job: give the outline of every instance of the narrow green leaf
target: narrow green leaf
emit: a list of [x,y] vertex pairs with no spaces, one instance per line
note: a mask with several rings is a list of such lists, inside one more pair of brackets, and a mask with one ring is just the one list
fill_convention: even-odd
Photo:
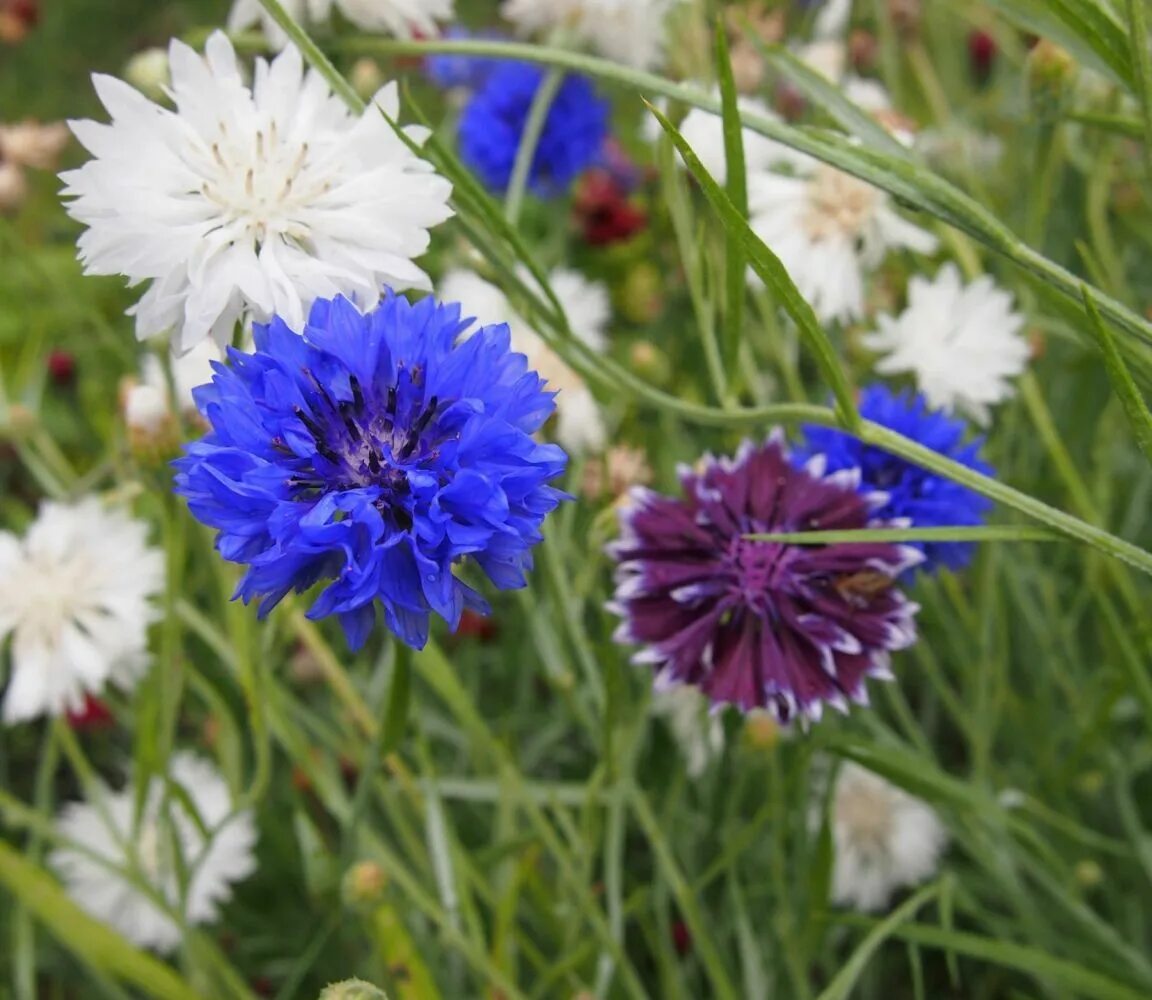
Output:
[[505,202],[505,217],[512,226],[516,225],[531,173],[531,169],[550,110],[565,78],[564,71],[553,69],[545,76],[533,98],[517,150]]
[[778,542],[800,545],[877,542],[953,542],[1014,541],[1032,542],[1059,541],[1062,536],[1057,532],[1044,528],[1021,526],[993,525],[976,527],[966,526],[926,528],[922,527],[845,530],[822,530],[801,532],[758,533],[746,535],[749,540]]
[[857,136],[868,144],[889,154],[907,160],[909,151],[870,114],[848,99],[844,91],[807,65],[788,49],[780,45],[767,45],[753,32],[749,36],[764,58],[773,65],[813,104],[826,112],[851,134]]
[[1144,134],[1144,122],[1140,119],[1124,115],[1077,111],[1067,114],[1068,120],[1120,134],[1130,138],[1141,138]]
[[676,146],[689,169],[724,222],[726,232],[739,238],[753,269],[792,318],[812,350],[816,361],[836,400],[838,413],[843,424],[850,428],[858,428],[860,420],[852,388],[828,335],[820,325],[812,308],[802,296],[779,259],[754,232],[734,204],[705,169],[699,159],[680,133],[662,113],[649,103],[648,107]]
[[873,955],[888,938],[903,924],[910,920],[916,912],[939,894],[940,884],[934,883],[922,888],[870,931],[825,990],[819,995],[818,1000],[848,1000],[859,979]]
[[[743,135],[736,88],[723,18],[714,12],[715,55],[722,105],[722,121],[726,166],[726,193],[738,213],[746,219],[748,214],[747,178]],[[725,229],[725,300],[727,311],[724,324],[724,368],[730,380],[735,371],[740,342],[742,338],[745,297],[747,293],[745,274],[746,262],[741,241],[729,227]]]
[[198,994],[168,966],[136,948],[105,924],[91,917],[77,906],[45,871],[24,858],[8,844],[0,841],[0,883],[67,949],[92,968],[137,986],[149,996],[164,1000],[197,1000]]
[[[892,930],[891,936],[927,947],[952,950],[959,954],[1019,971],[1092,1000],[1147,1000],[1148,991],[1137,989],[1080,965],[1054,956],[1048,952],[1000,940],[994,940],[973,934],[915,924],[905,924]],[[843,922],[864,925],[864,918],[849,916]]]
[[1101,320],[1095,301],[1095,293],[1085,284],[1081,290],[1090,322],[1089,327],[1095,334],[1102,353],[1113,389],[1120,401],[1135,436],[1138,445],[1147,459],[1152,463],[1152,415],[1117,347],[1112,333]]

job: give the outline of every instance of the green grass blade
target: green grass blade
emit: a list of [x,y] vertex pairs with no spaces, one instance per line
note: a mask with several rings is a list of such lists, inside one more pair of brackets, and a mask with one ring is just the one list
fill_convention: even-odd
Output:
[[1152,52],[1150,52],[1148,20],[1145,0],[1127,0],[1128,32],[1135,82],[1135,90],[1140,103],[1143,132],[1143,153],[1148,179],[1152,183]]
[[900,926],[908,921],[924,906],[939,894],[941,888],[937,882],[923,888],[902,904],[869,932],[825,990],[819,995],[818,1000],[847,1000],[852,995],[859,979],[873,955],[894,933]]
[[1152,463],[1152,413],[1140,392],[1116,344],[1112,333],[1101,320],[1095,301],[1095,294],[1086,284],[1082,290],[1086,310],[1090,320],[1089,327],[1095,334],[1102,353],[1113,389],[1120,401],[1140,449],[1147,459]]
[[852,387],[828,336],[820,325],[812,308],[804,299],[779,259],[753,231],[736,206],[708,173],[681,134],[659,110],[650,104],[649,108],[670,137],[710,202],[721,217],[728,235],[739,239],[752,268],[792,318],[808,343],[816,361],[835,398],[840,419],[850,429],[860,424]]
[[0,842],[0,883],[66,948],[82,961],[97,970],[136,986],[157,1000],[197,1000],[199,995],[168,966],[136,948],[105,924],[91,917],[77,906],[45,871],[24,858],[8,844]]
[[922,527],[767,533],[745,535],[749,540],[770,541],[801,545],[877,542],[971,542],[1004,541],[1040,542],[1061,540],[1062,535],[1049,529],[1023,526],[994,525],[977,527],[965,526],[926,528]]

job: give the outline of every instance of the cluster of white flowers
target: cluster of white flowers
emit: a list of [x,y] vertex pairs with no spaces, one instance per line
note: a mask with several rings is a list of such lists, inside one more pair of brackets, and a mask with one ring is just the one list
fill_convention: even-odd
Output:
[[[447,274],[440,285],[440,294],[444,301],[461,303],[464,317],[472,317],[481,326],[504,323],[510,327],[512,348],[526,355],[530,364],[557,394],[557,421],[555,437],[566,449],[577,454],[600,451],[605,447],[606,431],[599,405],[585,382],[514,309],[501,290],[472,271],[456,270]],[[602,284],[588,281],[575,271],[559,268],[549,275],[549,284],[563,310],[572,333],[594,350],[601,351],[606,347],[606,330],[611,311],[607,290]],[[535,284],[527,270],[521,270],[518,277],[530,287]]]

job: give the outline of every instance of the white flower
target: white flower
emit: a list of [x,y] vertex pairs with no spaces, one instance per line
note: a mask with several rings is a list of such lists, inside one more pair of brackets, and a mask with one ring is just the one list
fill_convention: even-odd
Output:
[[[727,172],[722,115],[699,108],[692,108],[685,116],[679,127],[681,135],[695,153],[708,173],[722,186],[726,181]],[[793,163],[797,155],[793,150],[751,129],[744,128],[742,132],[746,172],[751,174],[781,163]],[[738,97],[737,108],[743,113],[754,114],[777,122],[780,117],[757,98]],[[719,88],[713,88],[712,97],[720,98]],[[663,134],[662,129],[656,128],[656,134]],[[651,116],[650,121],[657,124],[655,118]]]
[[655,688],[651,707],[655,714],[665,719],[685,758],[685,771],[691,778],[699,777],[713,760],[722,754],[725,741],[724,727],[721,715],[708,712],[709,702],[699,689],[690,685],[680,684],[665,688]]
[[[384,32],[408,39],[416,33],[426,36],[439,34],[436,21],[447,21],[453,18],[453,0],[281,0],[283,7],[297,22],[320,23],[327,21],[334,6],[352,23],[366,30]],[[287,44],[287,37],[258,0],[235,0],[227,21],[228,31],[240,31],[259,23],[268,41],[280,49]]]
[[[449,183],[411,153],[375,107],[353,117],[316,72],[304,73],[300,52],[290,46],[270,65],[259,59],[252,88],[245,86],[230,41],[219,31],[209,38],[204,59],[177,40],[170,45],[174,112],[161,107],[116,78],[96,75],[93,83],[113,122],[73,121],[73,131],[95,158],[79,169],[64,174],[70,214],[90,227],[80,238],[80,254],[88,273],[126,275],[132,283],[151,283],[135,309],[137,335],[143,339],[173,328],[175,349],[185,351],[210,334],[220,345],[231,339],[236,321],[244,315],[265,322],[275,313],[299,329],[313,299],[344,294],[366,309],[376,305],[383,286],[429,288],[429,281],[411,259],[428,249],[428,228],[448,218]],[[393,120],[399,110],[395,84],[381,90],[375,99]],[[428,131],[409,126],[409,138],[422,142]]]
[[501,8],[501,15],[526,34],[557,28],[565,28],[606,58],[641,69],[650,69],[659,65],[663,58],[666,40],[666,19],[669,12],[680,0],[505,0]]
[[[257,868],[253,850],[258,835],[251,811],[235,813],[228,787],[213,765],[193,754],[179,751],[169,761],[169,781],[181,791],[176,795],[159,776],[150,780],[138,823],[134,823],[135,791],[131,782],[120,792],[103,789],[102,802],[66,804],[57,820],[58,832],[115,868],[66,846],[54,850],[50,859],[74,901],[94,917],[112,926],[133,944],[163,952],[172,951],[183,939],[180,923],[166,910],[174,910],[188,926],[215,921],[221,906],[230,898],[232,884],[249,876]],[[181,891],[180,869],[187,875],[186,890]],[[140,883],[145,884],[163,903],[151,896]]]
[[965,287],[955,264],[942,265],[933,281],[914,276],[909,283],[907,308],[897,317],[882,315],[877,318],[879,330],[863,338],[866,346],[885,355],[877,364],[877,371],[886,374],[911,372],[930,406],[965,413],[981,424],[987,424],[991,406],[1013,397],[1015,389],[1009,380],[1024,371],[1030,354],[1029,343],[1019,334],[1026,320],[1014,310],[1013,297],[984,275]]
[[3,707],[3,721],[11,723],[43,715],[57,715],[82,709],[86,693],[97,694],[107,683],[132,688],[147,667],[146,629],[156,615],[151,599],[163,588],[164,565],[162,552],[147,545],[147,526],[122,512],[106,508],[97,498],[88,498],[72,505],[46,502],[23,539],[0,531],[0,642],[11,636],[11,672]]
[[857,320],[864,315],[864,282],[866,274],[878,266],[889,249],[903,247],[929,254],[938,246],[934,236],[901,218],[892,207],[886,194],[868,183],[814,159],[796,160],[797,176],[764,171],[749,176],[750,226],[779,258],[822,322]]
[[149,353],[141,365],[141,380],[128,388],[123,401],[124,418],[128,428],[149,438],[158,433],[176,410],[186,413],[196,413],[193,389],[211,381],[213,375],[212,362],[223,360],[223,352],[212,340],[203,340],[184,355],[171,357],[171,384],[159,357]]
[[[444,302],[461,304],[464,317],[474,317],[480,326],[506,322],[510,327],[512,349],[525,354],[531,367],[547,381],[549,390],[556,391],[557,419],[555,435],[558,442],[574,454],[602,451],[606,443],[606,431],[598,403],[586,384],[513,308],[501,290],[470,271],[456,270],[446,274],[440,286],[440,297]],[[595,350],[603,350],[606,344],[605,330],[610,314],[608,295],[603,285],[588,281],[574,271],[556,269],[549,277],[549,283],[564,311],[573,334]],[[525,270],[519,275],[529,286],[534,282]]]
[[941,854],[947,842],[947,832],[930,806],[855,763],[846,762],[840,766],[830,806],[830,819],[834,848],[831,894],[835,903],[866,911],[883,910],[895,890],[923,882],[937,870]]
[[845,33],[852,14],[853,0],[827,0],[817,16],[813,26],[813,34],[815,38],[820,39],[841,38]]

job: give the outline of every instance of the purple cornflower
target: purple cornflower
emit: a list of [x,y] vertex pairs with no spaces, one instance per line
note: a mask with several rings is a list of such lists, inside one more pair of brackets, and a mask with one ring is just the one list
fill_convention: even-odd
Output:
[[865,677],[889,678],[889,652],[910,646],[916,639],[914,616],[917,609],[894,584],[898,574],[924,558],[914,547],[885,543],[843,543],[815,545],[748,539],[749,534],[858,529],[878,526],[871,514],[882,498],[858,493],[858,470],[843,470],[826,475],[819,455],[805,468],[793,468],[779,431],[760,446],[746,441],[734,458],[705,456],[699,471],[681,472],[682,499],[638,489],[621,515],[622,537],[609,548],[618,562],[616,595],[610,608],[624,619],[616,634],[617,641],[644,645],[633,661],[654,666],[657,685],[694,684],[716,704],[732,703],[744,711],[765,707],[783,723],[800,716],[818,720],[825,702],[846,712],[849,700],[866,704]]

